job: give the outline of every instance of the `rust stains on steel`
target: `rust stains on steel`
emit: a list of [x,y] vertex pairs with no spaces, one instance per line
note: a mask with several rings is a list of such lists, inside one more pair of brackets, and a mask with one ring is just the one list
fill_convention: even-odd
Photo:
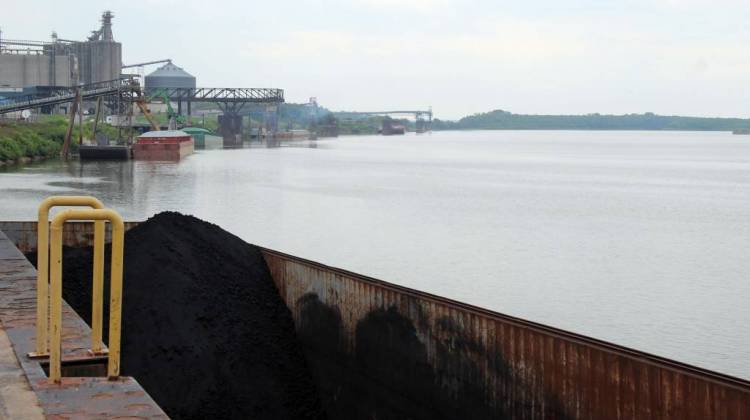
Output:
[[[298,331],[314,371],[321,384],[326,405],[332,418],[377,418],[400,412],[418,413],[413,418],[453,418],[572,419],[750,419],[750,382],[575,334],[402,287],[266,249],[264,255],[282,296],[292,311]],[[347,407],[350,415],[337,411],[337,407]],[[374,400],[350,389],[367,392]],[[397,358],[402,358],[409,363],[398,363]]]

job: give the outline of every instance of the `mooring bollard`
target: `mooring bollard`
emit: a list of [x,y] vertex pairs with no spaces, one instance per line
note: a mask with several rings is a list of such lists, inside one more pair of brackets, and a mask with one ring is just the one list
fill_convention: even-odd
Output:
[[[120,338],[122,299],[122,287],[124,240],[124,224],[120,215],[112,209],[89,209],[85,210],[64,210],[54,217],[51,224],[50,257],[51,263],[50,267],[51,309],[50,343],[49,378],[50,383],[61,383],[62,328],[62,237],[65,221],[75,220],[82,221],[92,220],[99,222],[109,221],[112,226],[112,247],[110,281],[109,336],[108,379],[115,379],[119,376],[120,366]],[[99,288],[99,293],[93,296],[94,301],[103,299],[103,288]],[[100,266],[95,265],[95,270],[100,267],[103,273],[103,257]],[[101,235],[102,245],[105,238]]]
[[[49,356],[48,341],[49,293],[49,211],[56,206],[83,206],[101,210],[105,206],[96,198],[89,196],[52,196],[43,200],[38,209],[37,242],[37,304],[36,337],[35,351],[27,355],[32,358],[43,358]],[[101,291],[103,287],[105,220],[95,221],[93,287],[94,295],[92,306],[92,354],[102,354],[102,304],[101,297],[97,302],[97,296],[101,296]],[[99,295],[96,294],[96,290],[100,290]]]

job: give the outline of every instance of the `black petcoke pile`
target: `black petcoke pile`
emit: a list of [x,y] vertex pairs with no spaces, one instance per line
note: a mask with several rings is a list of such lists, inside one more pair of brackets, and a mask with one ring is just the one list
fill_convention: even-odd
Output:
[[[259,249],[212,224],[174,212],[163,212],[126,232],[122,329],[122,374],[136,379],[170,417],[178,419],[324,419],[318,396],[296,337],[291,315],[278,293]],[[92,248],[69,248],[64,251],[63,272],[64,299],[90,324],[91,310]],[[109,249],[105,277],[109,279]],[[104,301],[108,301],[109,291],[106,287]],[[105,302],[105,327],[108,320]]]

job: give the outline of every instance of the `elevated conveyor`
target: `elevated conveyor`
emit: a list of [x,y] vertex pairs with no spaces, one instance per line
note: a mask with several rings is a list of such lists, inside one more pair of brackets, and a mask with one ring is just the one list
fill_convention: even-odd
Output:
[[[71,102],[76,98],[76,87],[65,88],[56,87],[49,90],[50,96],[42,96],[38,94],[19,96],[0,101],[0,114],[51,106]],[[80,86],[81,94],[83,100],[89,100],[101,97],[114,96],[120,96],[125,100],[129,100],[136,96],[140,90],[138,83],[134,79],[124,78],[87,85]]]

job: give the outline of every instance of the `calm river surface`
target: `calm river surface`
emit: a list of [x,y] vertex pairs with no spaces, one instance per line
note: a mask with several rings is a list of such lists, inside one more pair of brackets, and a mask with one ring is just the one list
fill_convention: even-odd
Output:
[[397,137],[351,137],[236,150],[200,151],[178,164],[138,162],[80,163],[49,162],[0,171],[0,220],[34,220],[39,201],[51,194],[93,194],[131,220],[140,220],[162,210],[178,210],[217,223],[246,241],[415,288],[745,378],[750,375],[750,137],[719,133],[657,132],[484,132],[480,131]]

